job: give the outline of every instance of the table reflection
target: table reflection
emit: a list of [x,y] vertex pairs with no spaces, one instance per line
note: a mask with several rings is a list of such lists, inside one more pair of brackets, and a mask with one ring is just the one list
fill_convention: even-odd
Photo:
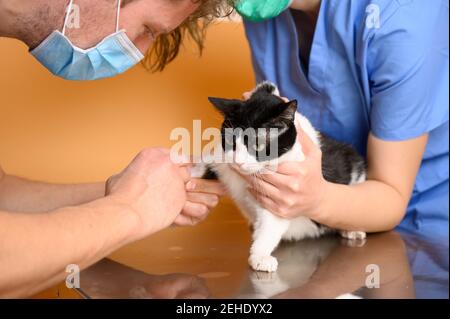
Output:
[[[230,273],[229,276],[240,277],[228,281],[237,283],[228,298],[367,298],[448,298],[448,244],[427,241],[413,235],[391,232],[371,235],[362,246],[333,237],[282,244],[275,253],[280,263],[278,271],[274,273],[255,272],[249,269],[241,273]],[[217,282],[212,275],[178,273],[164,274],[151,274],[105,259],[82,273],[80,291],[86,298],[142,298],[165,299],[195,299],[225,297],[213,295]],[[375,274],[374,269],[379,270],[379,274]]]

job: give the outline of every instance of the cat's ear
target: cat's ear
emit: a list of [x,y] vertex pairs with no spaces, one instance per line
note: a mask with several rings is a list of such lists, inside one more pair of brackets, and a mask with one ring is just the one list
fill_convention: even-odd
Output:
[[239,100],[218,98],[208,97],[210,98],[208,98],[211,104],[213,104],[216,109],[221,113],[226,116],[229,116],[239,110],[242,105],[242,101]]
[[289,121],[294,121],[296,112],[297,112],[298,104],[297,100],[293,100],[283,104],[281,107],[282,110],[280,116],[279,114],[279,119],[281,119]]

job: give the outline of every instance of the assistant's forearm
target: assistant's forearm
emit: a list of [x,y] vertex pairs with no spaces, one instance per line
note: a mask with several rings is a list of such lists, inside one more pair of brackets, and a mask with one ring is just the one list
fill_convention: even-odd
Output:
[[46,213],[29,214],[0,212],[0,297],[6,297],[28,296],[59,282],[63,280],[67,274],[64,269],[70,264],[77,264],[82,269],[90,265],[131,241],[133,230],[137,223],[136,215],[127,208],[109,202],[108,198],[104,198],[78,207],[69,207]]
[[63,207],[80,205],[97,199],[104,196],[105,192],[105,183],[80,184],[68,185],[52,184],[30,181],[21,178],[5,175],[0,180],[0,210],[29,213],[51,211]]
[[399,224],[405,213],[406,209],[406,200],[393,188],[386,184],[376,181],[368,181],[361,184],[349,186],[328,183],[324,203],[319,212],[314,219],[318,222],[337,229],[372,232],[386,231],[392,229]]

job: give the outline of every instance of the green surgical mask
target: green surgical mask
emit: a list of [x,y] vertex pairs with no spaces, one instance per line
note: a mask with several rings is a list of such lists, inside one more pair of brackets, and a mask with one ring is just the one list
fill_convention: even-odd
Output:
[[241,0],[237,2],[235,7],[238,12],[244,19],[255,22],[259,22],[273,18],[281,14],[285,10],[292,4],[293,0]]

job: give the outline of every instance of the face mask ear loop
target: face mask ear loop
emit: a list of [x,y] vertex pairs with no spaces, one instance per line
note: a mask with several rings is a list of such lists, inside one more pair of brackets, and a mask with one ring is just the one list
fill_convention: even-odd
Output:
[[121,6],[121,0],[118,0],[118,8],[117,12],[116,25],[116,34],[119,30],[120,14]]
[[67,8],[66,16],[65,17],[64,24],[62,32],[63,35],[65,35],[66,28],[68,20],[72,11],[73,3],[74,0],[70,0],[70,2]]

